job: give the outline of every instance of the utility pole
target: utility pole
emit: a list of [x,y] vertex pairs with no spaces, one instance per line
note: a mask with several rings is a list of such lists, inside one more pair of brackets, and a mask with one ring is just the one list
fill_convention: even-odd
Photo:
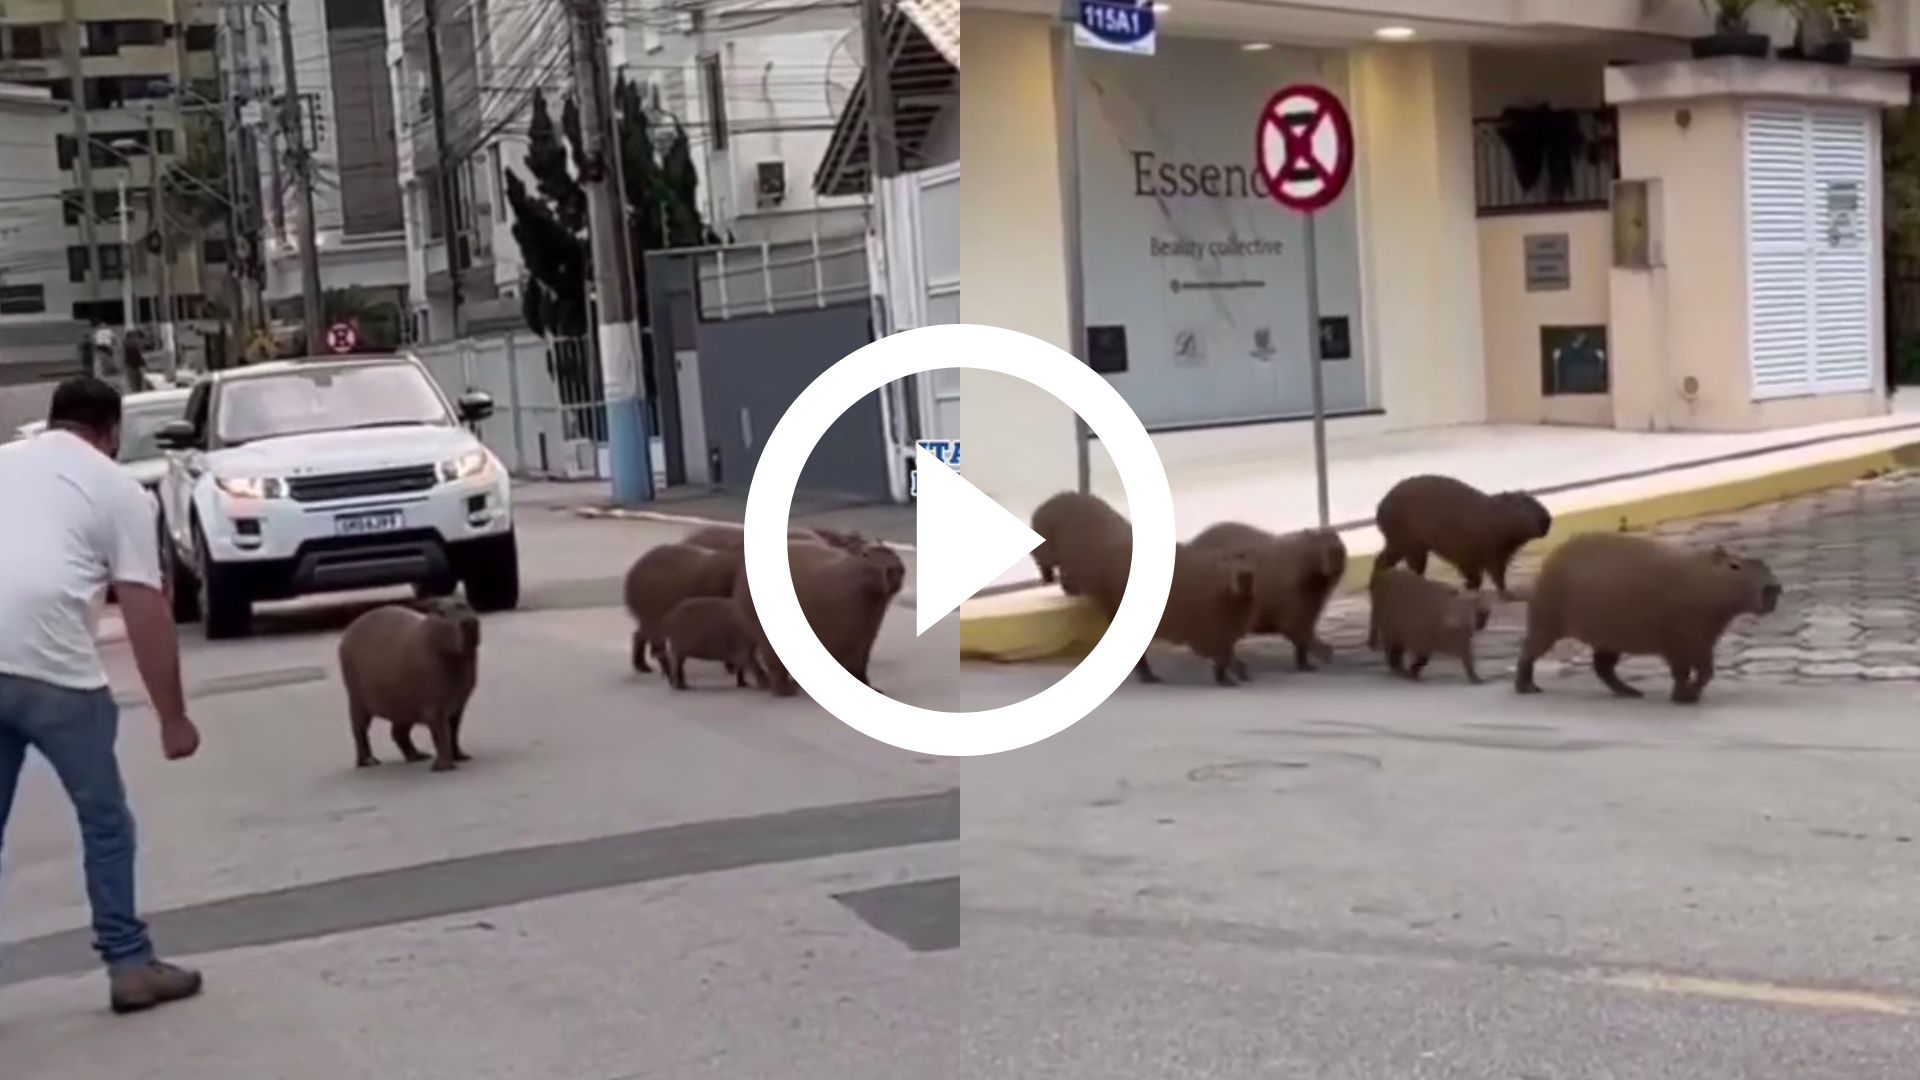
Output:
[[605,40],[606,19],[601,0],[572,0],[574,81],[580,105],[584,165],[581,180],[588,197],[603,392],[608,422],[614,501],[626,506],[650,501],[654,497],[649,426],[640,373],[639,336],[635,318],[632,232],[627,226],[623,191],[619,187],[619,148],[614,136]]
[[288,140],[300,198],[300,246],[304,300],[304,332],[308,355],[314,355],[324,331],[311,151],[306,144],[290,15],[290,0],[279,0],[277,9],[280,37],[280,52],[285,75],[281,116],[284,137]]
[[156,274],[157,298],[160,305],[156,321],[161,326],[162,340],[168,356],[167,366],[170,376],[177,370],[177,341],[172,296],[170,267],[172,252],[168,223],[168,215],[163,189],[165,177],[160,162],[156,119],[153,111],[149,109],[146,116],[147,149],[150,182],[149,201],[149,223],[160,241]]
[[441,198],[442,229],[447,253],[453,337],[462,337],[463,280],[464,262],[461,258],[458,228],[459,189],[457,164],[450,155],[446,129],[444,99],[445,90],[439,45],[436,0],[423,0],[425,30],[430,82],[430,97]]
[[885,28],[885,0],[862,0],[862,27],[868,108],[869,170],[876,201],[881,181],[898,175],[900,169],[893,97],[890,76],[890,60]]
[[[861,13],[868,157],[869,215],[880,267],[871,310],[874,335],[881,338],[901,330],[894,261],[887,181],[899,174],[900,165],[891,80],[890,45],[886,27],[886,0],[861,0]],[[907,502],[913,433],[906,418],[909,413],[907,387],[916,386],[925,373],[882,388],[888,456],[888,478],[895,501]],[[933,418],[925,416],[921,423],[930,424]]]
[[[89,302],[99,302],[100,260],[96,239],[96,207],[92,175],[92,143],[89,131],[88,104],[82,65],[83,46],[82,30],[77,13],[77,0],[62,0],[62,14],[64,25],[64,55],[70,86],[70,109],[73,119],[76,161],[84,205],[80,217],[83,246],[86,250],[85,277]],[[132,313],[126,313],[127,320],[131,321]]]
[[123,311],[122,329],[123,337],[131,334],[134,328],[136,306],[132,268],[133,247],[130,236],[130,210],[127,179],[124,169],[117,183],[119,233],[120,243],[124,253],[123,260],[121,288]]

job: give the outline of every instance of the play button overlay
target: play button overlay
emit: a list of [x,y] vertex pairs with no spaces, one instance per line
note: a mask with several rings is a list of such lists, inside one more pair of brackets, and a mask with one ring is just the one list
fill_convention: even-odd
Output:
[[[867,344],[818,376],[782,416],[764,445],[748,495],[744,525],[746,569],[757,615],[771,647],[797,683],[838,719],[868,736],[912,753],[975,757],[1024,747],[1064,730],[1102,704],[1128,677],[1152,640],[1170,591],[1174,556],[1174,518],[1167,478],[1152,441],[1137,416],[1105,379],[1064,351],[1028,335],[996,327],[959,324],[917,328]],[[890,382],[943,367],[979,369],[1022,379],[1064,402],[1098,434],[1123,483],[1134,539],[1127,591],[1108,630],[1084,660],[1063,678],[1027,699],[990,710],[949,713],[889,699],[861,682],[836,662],[812,632],[793,589],[788,559],[788,518],[800,474],[814,447],[847,408]],[[1041,542],[1024,523],[938,459],[919,448],[916,603],[916,633],[923,633]],[[1058,437],[1062,458],[1072,451],[1073,427],[1065,422],[1042,434],[1012,425],[1001,433],[983,418],[965,440],[975,448],[1001,437],[1026,446],[1038,438]]]
[[920,478],[916,518],[916,635],[922,635],[1043,542],[1043,538],[923,447],[916,447],[916,466]]

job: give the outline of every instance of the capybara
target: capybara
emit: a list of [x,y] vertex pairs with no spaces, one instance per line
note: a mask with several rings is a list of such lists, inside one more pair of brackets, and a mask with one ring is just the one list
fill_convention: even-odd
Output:
[[1227,522],[1208,527],[1191,544],[1201,550],[1245,555],[1254,571],[1254,608],[1249,633],[1281,635],[1294,645],[1297,668],[1304,671],[1315,670],[1309,656],[1317,656],[1323,663],[1331,658],[1331,647],[1316,635],[1317,625],[1331,596],[1346,571],[1347,549],[1336,530],[1312,529],[1277,536],[1246,524]]
[[1766,563],[1718,548],[1708,551],[1689,550],[1645,537],[1615,533],[1593,533],[1575,537],[1546,558],[1528,605],[1527,630],[1514,680],[1519,693],[1539,693],[1534,677],[1535,662],[1562,639],[1577,639],[1592,648],[1594,673],[1618,697],[1641,697],[1641,692],[1624,682],[1616,671],[1624,655],[1658,655],[1666,660],[1673,678],[1672,701],[1683,704],[1696,704],[1713,676],[1715,645],[1733,618],[1740,614],[1767,615],[1776,609],[1782,588]]
[[[700,527],[682,539],[681,543],[714,550],[738,549],[744,547],[744,530],[742,526],[727,524],[715,524]],[[790,542],[814,542],[850,551],[859,551],[869,542],[861,533],[850,531],[842,531],[820,528],[791,528],[788,535]]]
[[473,612],[458,602],[432,601],[422,606],[386,605],[362,614],[347,627],[340,640],[339,655],[358,767],[377,765],[369,744],[369,726],[376,716],[390,721],[394,743],[408,763],[425,759],[412,740],[412,727],[426,726],[435,747],[433,771],[446,771],[469,759],[460,742],[464,713],[476,682],[480,624]]
[[722,662],[735,677],[737,686],[746,687],[749,673],[760,687],[768,686],[768,679],[756,658],[757,646],[754,631],[740,607],[728,596],[698,596],[681,600],[661,621],[661,628],[654,646],[656,656],[674,689],[686,690],[685,664],[688,658]]
[[1502,598],[1510,596],[1505,576],[1516,553],[1530,541],[1545,537],[1552,527],[1552,515],[1536,498],[1520,490],[1489,495],[1457,479],[1436,475],[1420,475],[1399,481],[1379,502],[1375,522],[1383,537],[1383,547],[1376,559],[1376,569],[1389,569],[1404,560],[1414,573],[1424,577],[1429,554],[1437,555],[1457,569],[1469,590],[1478,591],[1484,578],[1490,577]]
[[[1388,665],[1396,673],[1417,681],[1434,654],[1449,655],[1461,659],[1469,682],[1477,684],[1482,681],[1474,667],[1473,636],[1488,624],[1489,610],[1480,596],[1440,582],[1429,580],[1397,566],[1374,574],[1370,581],[1372,622],[1385,649]],[[1411,655],[1411,666],[1403,666],[1404,659]]]
[[659,624],[680,601],[695,596],[731,596],[735,577],[743,573],[741,549],[713,549],[684,544],[663,544],[647,550],[632,566],[625,577],[623,593],[626,607],[637,623],[632,639],[632,666],[637,672],[650,672],[646,657],[659,638]]
[[1131,524],[1107,503],[1096,496],[1064,491],[1048,499],[1035,510],[1031,520],[1032,528],[1044,541],[1031,553],[1044,583],[1057,583],[1068,596],[1086,594],[1085,574],[1089,561],[1118,538],[1131,536]]
[[[1237,642],[1246,635],[1254,604],[1254,570],[1244,555],[1203,550],[1186,543],[1175,548],[1174,572],[1167,602],[1155,633],[1155,640],[1183,646],[1213,663],[1215,681],[1222,686],[1236,686],[1234,673],[1244,680],[1248,677],[1236,654]],[[1110,621],[1117,612],[1125,593],[1130,570],[1132,543],[1130,535],[1108,541],[1083,573],[1087,595]],[[1161,682],[1144,653],[1135,669],[1145,683]]]
[[[858,554],[816,543],[789,543],[789,567],[795,593],[809,625],[824,647],[847,671],[871,686],[867,670],[873,642],[884,620],[885,611],[904,580],[904,568],[897,554],[884,544],[872,544]],[[752,628],[773,692],[781,697],[795,693],[796,686],[765,635],[755,609],[747,574],[737,576],[733,596]]]

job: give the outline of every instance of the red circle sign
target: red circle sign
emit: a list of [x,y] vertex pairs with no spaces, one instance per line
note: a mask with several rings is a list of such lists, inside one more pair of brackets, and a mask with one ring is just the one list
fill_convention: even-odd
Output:
[[334,324],[328,329],[327,340],[329,349],[336,353],[349,353],[358,346],[357,330],[352,324],[343,322]]
[[1351,178],[1354,160],[1354,137],[1350,116],[1333,92],[1314,84],[1295,84],[1276,92],[1262,109],[1256,131],[1256,166],[1271,198],[1294,212],[1311,214],[1327,207],[1343,193]]

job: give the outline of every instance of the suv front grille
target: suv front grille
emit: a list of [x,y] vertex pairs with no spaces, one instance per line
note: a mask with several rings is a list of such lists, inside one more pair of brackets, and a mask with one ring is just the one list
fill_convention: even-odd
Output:
[[302,502],[320,502],[423,491],[435,486],[438,479],[436,467],[429,465],[371,471],[297,477],[288,480],[288,492],[294,500]]

